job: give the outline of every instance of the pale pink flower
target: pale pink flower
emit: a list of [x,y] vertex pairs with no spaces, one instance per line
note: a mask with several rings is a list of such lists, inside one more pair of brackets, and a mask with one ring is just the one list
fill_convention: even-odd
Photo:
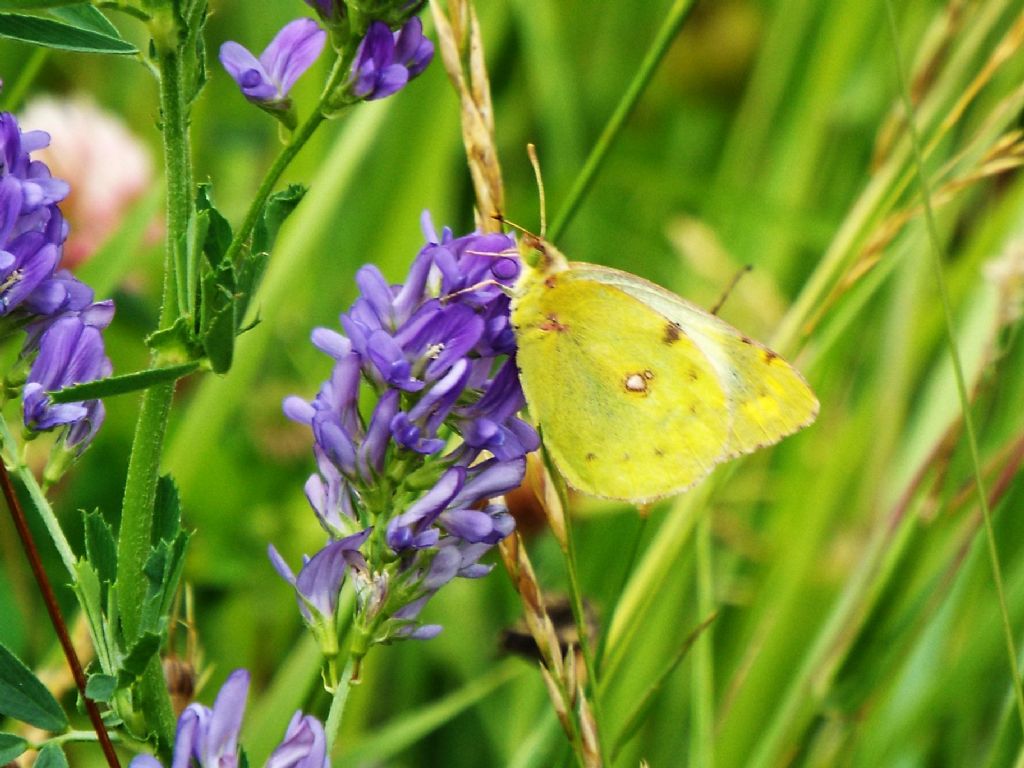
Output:
[[117,116],[105,111],[88,98],[41,96],[30,101],[21,112],[19,121],[25,130],[42,129],[51,135],[49,147],[36,152],[34,156],[48,165],[54,176],[69,181],[72,191],[62,203],[62,210],[70,225],[70,234],[65,244],[60,267],[72,268],[89,258],[118,228],[127,211],[153,185],[153,166],[149,148],[140,141]]

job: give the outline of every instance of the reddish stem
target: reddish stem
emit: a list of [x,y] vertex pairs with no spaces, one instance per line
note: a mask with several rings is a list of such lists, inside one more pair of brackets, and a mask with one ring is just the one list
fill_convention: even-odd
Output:
[[0,460],[0,484],[2,490],[51,620],[109,767],[120,768],[120,764],[96,703],[86,696],[86,678],[57,603],[54,591],[47,576],[23,511],[16,495],[4,462]]

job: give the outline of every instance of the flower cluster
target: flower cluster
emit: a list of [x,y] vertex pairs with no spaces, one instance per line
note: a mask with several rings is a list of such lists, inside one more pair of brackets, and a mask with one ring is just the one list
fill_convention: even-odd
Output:
[[[212,709],[196,703],[190,704],[179,717],[175,741],[172,768],[184,768],[194,764],[202,768],[227,768],[240,765],[238,739],[246,704],[250,679],[247,670],[239,669],[230,674],[218,694]],[[287,728],[284,739],[267,760],[264,768],[329,768],[330,764],[323,725],[315,717],[296,711]],[[163,768],[157,759],[149,755],[142,754],[133,758],[129,768]]]
[[31,158],[31,153],[49,145],[49,136],[41,131],[22,132],[13,114],[0,113],[0,253],[0,331],[5,336],[22,329],[28,331],[21,355],[20,375],[28,368],[24,391],[24,419],[27,429],[37,431],[65,428],[63,445],[79,453],[94,436],[104,417],[102,402],[94,401],[54,405],[47,393],[72,384],[88,382],[110,374],[112,368],[106,356],[100,331],[108,325],[113,315],[112,301],[95,303],[92,290],[65,270],[58,269],[68,228],[57,204],[70,192],[66,182],[52,177],[46,164]]
[[382,99],[399,91],[410,81],[426,69],[432,59],[434,50],[433,45],[423,34],[422,23],[418,17],[413,17],[396,32],[392,32],[388,25],[379,21],[373,22],[360,44],[352,65],[349,86],[354,97],[365,100]]
[[[370,20],[356,50],[346,78],[332,95],[328,110],[363,100],[382,99],[399,91],[410,81],[426,69],[433,56],[434,46],[423,34],[422,21],[413,15],[423,3],[411,2],[392,9],[388,3],[366,15]],[[222,45],[219,56],[221,62],[248,100],[278,118],[289,128],[295,128],[296,118],[288,93],[296,81],[317,59],[328,35],[312,19],[298,19],[287,24],[258,57],[237,42],[229,41]],[[331,0],[306,0],[329,27],[337,31],[347,19],[347,9]]]
[[[373,644],[407,636],[423,638],[434,636],[441,627],[420,625],[416,618],[428,598],[455,576],[478,577],[490,571],[479,558],[515,528],[507,509],[488,500],[520,485],[525,472],[525,455],[539,446],[536,431],[516,415],[524,404],[514,359],[515,339],[510,325],[508,290],[520,271],[513,238],[500,234],[453,236],[447,229],[439,238],[425,218],[428,245],[419,252],[403,285],[390,286],[374,265],[364,266],[356,276],[361,295],[340,321],[345,334],[322,328],[312,332],[313,343],[335,360],[332,374],[311,403],[292,396],[283,403],[286,415],[311,427],[319,472],[308,479],[305,495],[332,541],[294,575],[271,545],[271,557],[281,574],[295,586],[302,611],[327,656],[335,650],[337,597],[346,573],[352,574],[358,602],[352,651],[358,658]],[[368,389],[375,401],[371,411],[360,410]]]

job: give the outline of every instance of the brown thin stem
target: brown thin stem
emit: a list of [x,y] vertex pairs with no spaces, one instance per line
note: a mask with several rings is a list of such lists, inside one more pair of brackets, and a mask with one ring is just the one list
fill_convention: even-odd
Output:
[[46,573],[25,516],[14,490],[6,465],[0,460],[0,484],[10,512],[55,631],[66,658],[109,767],[120,768],[119,761],[97,706],[86,694],[86,677],[60,610],[50,581]]

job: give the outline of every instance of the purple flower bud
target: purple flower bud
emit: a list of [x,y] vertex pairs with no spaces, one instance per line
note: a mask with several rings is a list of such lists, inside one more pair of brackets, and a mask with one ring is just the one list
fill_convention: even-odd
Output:
[[314,20],[302,18],[291,22],[283,27],[257,59],[248,49],[233,41],[225,42],[221,47],[219,57],[223,66],[239,86],[244,96],[251,102],[270,112],[286,112],[290,107],[289,93],[295,82],[317,59],[326,41],[326,34]]
[[384,98],[397,92],[426,68],[433,56],[433,44],[423,35],[421,22],[417,16],[407,21],[400,31],[394,34],[385,22],[377,21],[371,23],[357,51],[351,70],[349,85],[352,94],[359,99],[372,100]]

